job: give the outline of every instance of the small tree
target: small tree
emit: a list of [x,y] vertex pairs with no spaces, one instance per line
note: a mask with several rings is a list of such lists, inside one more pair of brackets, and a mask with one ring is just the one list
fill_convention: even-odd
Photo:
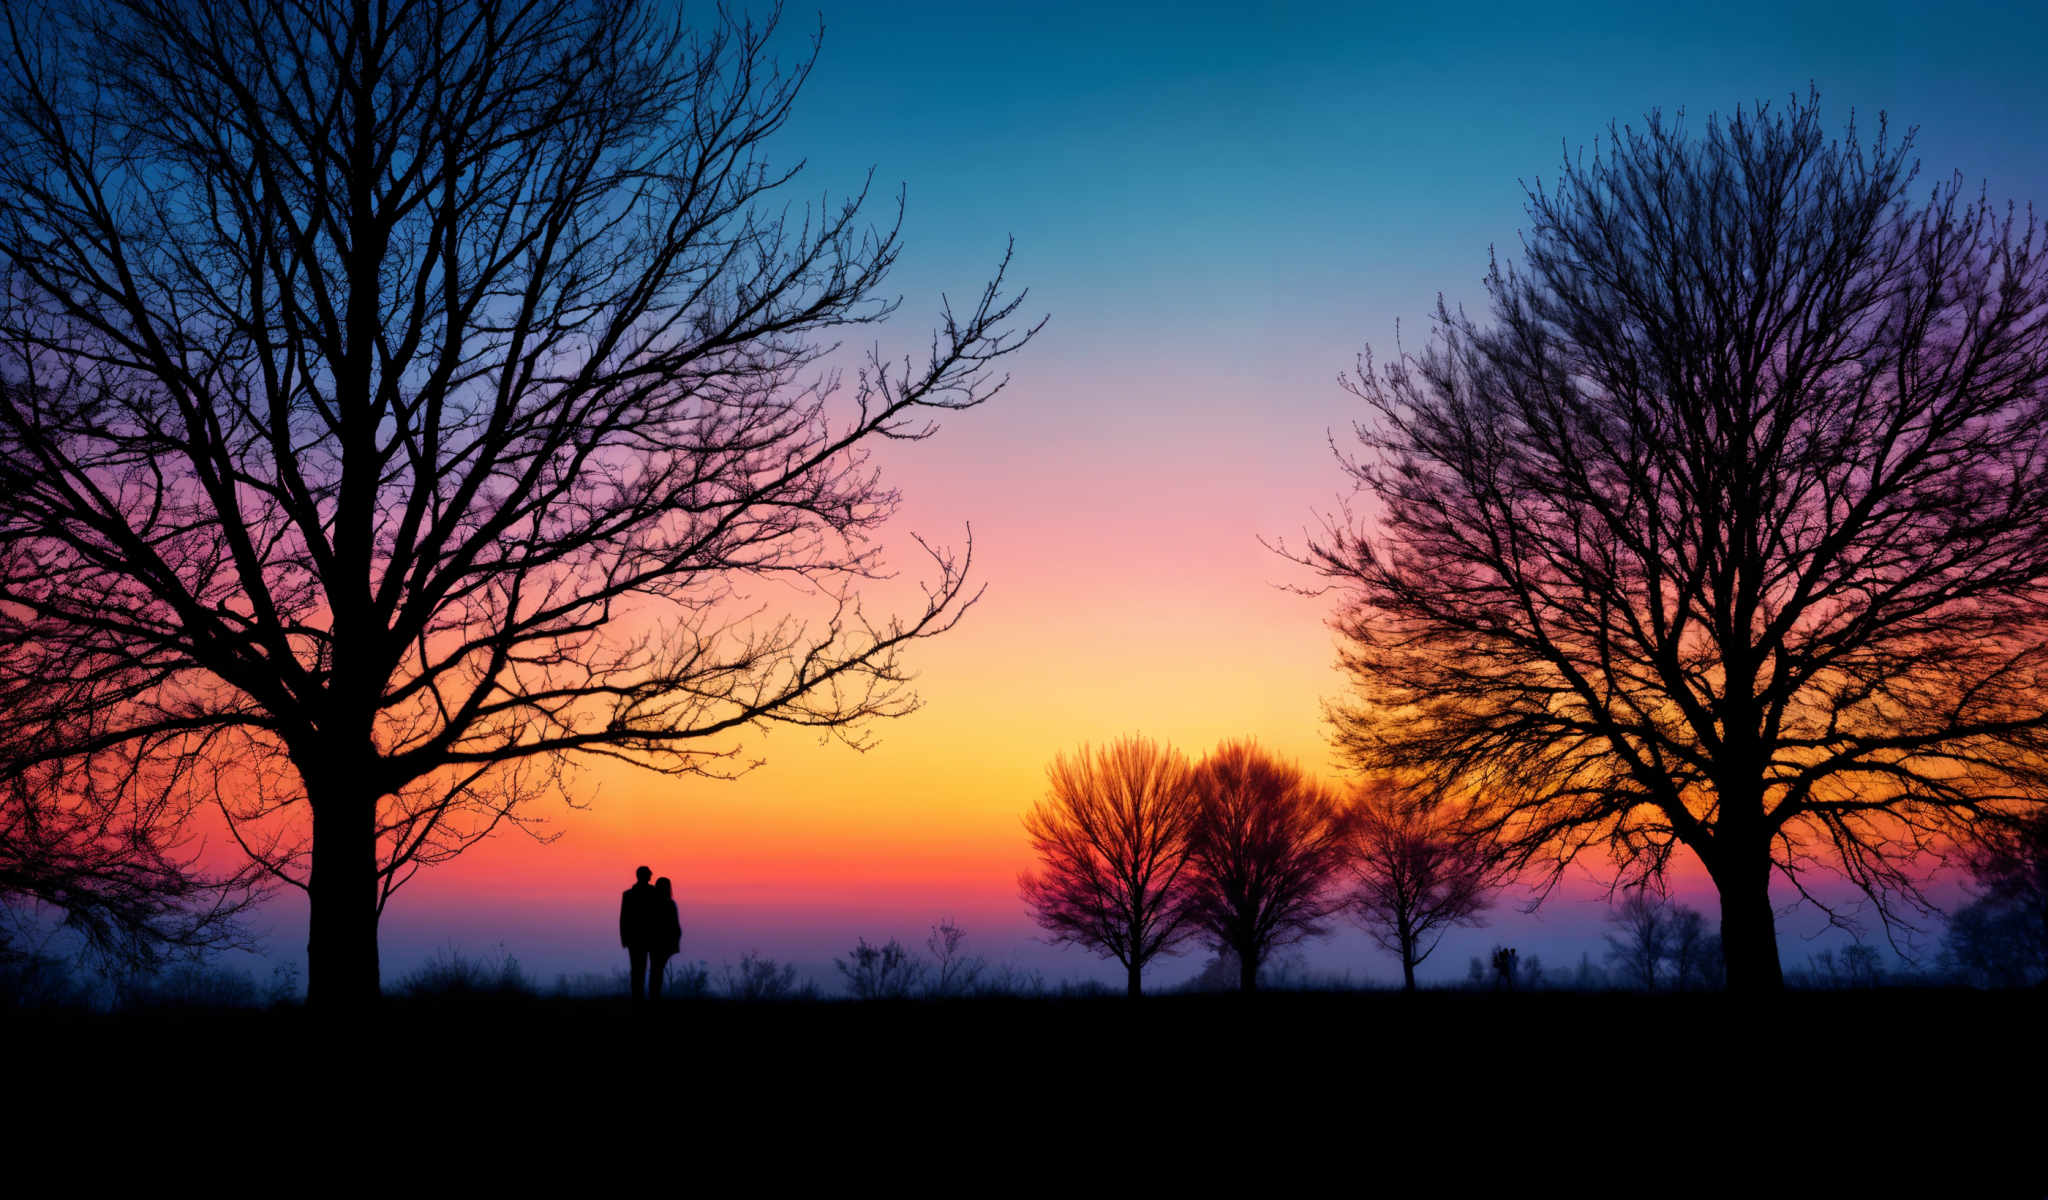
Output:
[[1966,841],[1967,860],[1977,892],[1975,899],[1952,914],[1945,940],[1945,955],[1970,981],[2008,987],[2048,980],[2048,815],[2037,814],[2020,820],[1983,821]]
[[1127,971],[1127,995],[1140,996],[1142,969],[1158,954],[1169,953],[1194,933],[1184,902],[1184,885],[1198,805],[1191,770],[1180,753],[1141,737],[1126,737],[1101,749],[1056,756],[1048,768],[1049,792],[1024,819],[1040,867],[1019,877],[1019,889],[1039,925],[1052,933],[1051,942],[1081,945],[1120,962]]
[[1880,954],[1876,947],[1865,943],[1854,943],[1844,948],[1842,954],[1842,971],[1850,987],[1871,988],[1882,984],[1885,973]]
[[961,948],[965,938],[965,932],[952,917],[948,917],[933,925],[926,943],[931,956],[927,994],[942,998],[966,995],[976,991],[988,965],[982,956],[964,953]]
[[1609,921],[1616,931],[1605,936],[1609,947],[1607,959],[1623,984],[1654,992],[1665,974],[1664,965],[1672,953],[1674,929],[1673,913],[1665,899],[1641,888],[1631,888],[1610,912]]
[[1256,991],[1259,968],[1274,949],[1324,933],[1324,921],[1346,905],[1341,884],[1353,853],[1350,812],[1335,793],[1248,741],[1225,741],[1195,771],[1198,811],[1193,831],[1187,901],[1190,920],[1214,949],[1234,951],[1238,961],[1240,991]]
[[1680,990],[1713,990],[1722,987],[1724,977],[1720,939],[1710,931],[1705,916],[1697,910],[1673,902],[1670,907],[1669,958],[1673,985]]
[[1481,840],[1455,824],[1448,809],[1426,807],[1384,775],[1365,783],[1354,800],[1355,844],[1351,866],[1358,885],[1350,897],[1350,910],[1378,945],[1402,962],[1404,990],[1415,991],[1415,968],[1430,956],[1450,927],[1480,925],[1498,876]]

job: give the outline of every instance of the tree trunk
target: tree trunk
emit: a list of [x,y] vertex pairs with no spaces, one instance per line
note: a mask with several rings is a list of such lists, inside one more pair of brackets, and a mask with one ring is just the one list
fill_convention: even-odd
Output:
[[375,798],[361,794],[343,771],[324,779],[306,777],[307,793],[313,809],[313,845],[309,887],[310,919],[307,973],[309,1003],[330,1011],[360,1008],[374,1003],[380,994],[376,865]]
[[1416,989],[1415,966],[1413,959],[1405,953],[1402,957],[1404,973],[1404,991],[1413,993]]
[[1257,988],[1258,961],[1241,950],[1239,954],[1240,964],[1240,992],[1247,994],[1255,992]]
[[1783,992],[1784,980],[1775,931],[1775,919],[1769,896],[1770,863],[1767,854],[1756,861],[1714,874],[1721,901],[1721,936],[1728,991],[1732,994],[1771,994]]
[[1135,964],[1127,965],[1127,996],[1131,998],[1137,998],[1141,996],[1141,967]]

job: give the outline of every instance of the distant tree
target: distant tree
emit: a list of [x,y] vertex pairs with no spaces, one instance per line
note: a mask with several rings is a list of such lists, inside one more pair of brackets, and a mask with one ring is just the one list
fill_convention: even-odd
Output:
[[1965,842],[1967,861],[1978,895],[1951,916],[1944,944],[1946,958],[1972,982],[1994,986],[2020,986],[2048,981],[2048,814],[2035,814],[2018,820],[1984,821]]
[[977,987],[978,994],[992,996],[1019,997],[1037,997],[1046,993],[1047,987],[1042,971],[1007,962],[992,965],[988,972],[980,978]]
[[744,771],[746,733],[779,722],[861,738],[868,723],[912,710],[903,653],[951,627],[974,598],[966,553],[931,550],[933,576],[900,616],[862,605],[862,591],[888,571],[878,534],[898,504],[871,457],[881,443],[926,437],[938,415],[980,405],[1002,385],[991,364],[1028,340],[997,274],[963,313],[943,310],[927,358],[897,360],[874,349],[847,389],[827,361],[846,335],[895,311],[883,285],[900,249],[895,227],[868,225],[862,192],[809,209],[783,198],[796,172],[769,157],[815,59],[777,65],[773,25],[709,7],[696,27],[659,0],[426,0],[406,4],[59,0],[8,11],[0,60],[0,537],[38,567],[0,576],[0,606],[26,624],[34,669],[108,715],[85,739],[47,747],[48,762],[119,754],[162,777],[197,765],[243,849],[275,877],[309,892],[309,997],[347,1006],[378,994],[377,922],[395,888],[495,831],[521,827],[573,763],[612,759],[686,778]]
[[930,956],[926,994],[942,998],[967,995],[976,991],[989,965],[982,956],[964,953],[961,948],[966,934],[953,918],[948,917],[933,925],[926,943]]
[[92,1003],[92,986],[75,971],[75,961],[47,952],[39,946],[18,944],[5,924],[0,924],[0,1010],[32,1009],[83,1008]]
[[1230,949],[1238,958],[1240,991],[1256,991],[1259,968],[1273,950],[1324,933],[1326,918],[1342,910],[1347,898],[1340,887],[1352,853],[1351,814],[1338,795],[1250,741],[1227,741],[1210,754],[1195,771],[1195,789],[1199,803],[1192,838],[1187,904],[1190,920],[1214,950]]
[[1628,986],[1653,991],[1665,976],[1664,965],[1673,953],[1675,920],[1671,907],[1664,898],[1639,887],[1629,889],[1609,913],[1609,922],[1615,931],[1605,936],[1609,947],[1607,959],[1617,976]]
[[1942,958],[1945,967],[1965,982],[1981,987],[2026,987],[2048,981],[2048,965],[2044,965],[2039,932],[2025,912],[1981,898],[1956,910],[1951,916],[1943,941]]
[[849,991],[855,998],[864,1000],[901,999],[915,995],[926,977],[927,965],[894,938],[880,946],[872,946],[863,937],[845,959],[835,959],[835,965],[845,980]]
[[1191,770],[1183,755],[1150,739],[1126,737],[1104,748],[1056,756],[1048,768],[1049,792],[1025,818],[1025,826],[1040,865],[1019,878],[1020,891],[1039,925],[1052,933],[1051,942],[1080,945],[1120,962],[1126,969],[1128,995],[1140,996],[1142,969],[1158,954],[1170,953],[1195,933],[1184,904],[1186,875],[1198,805]]
[[1482,841],[1455,823],[1448,808],[1429,808],[1387,776],[1377,776],[1362,785],[1353,801],[1355,847],[1351,867],[1357,885],[1350,898],[1350,911],[1379,946],[1402,962],[1404,990],[1415,991],[1415,968],[1428,958],[1452,926],[1478,926],[1499,877]]
[[1583,851],[1610,855],[1623,888],[1661,879],[1675,852],[1690,851],[1716,884],[1729,988],[1749,993],[1783,987],[1770,885],[1777,877],[1811,901],[1804,877],[1815,866],[1844,873],[1890,922],[1896,904],[1923,904],[1915,879],[1959,819],[2027,804],[2048,734],[2048,274],[2039,227],[1948,179],[1912,205],[1911,137],[1829,135],[1812,97],[1691,128],[1653,113],[1530,191],[1522,264],[1489,273],[1490,323],[1441,304],[1429,347],[1345,382],[1374,412],[1357,430],[1366,454],[1342,464],[1369,501],[1372,527],[1334,517],[1301,556],[1347,595],[1335,622],[1357,698],[1332,709],[1340,753],[1363,771],[1427,764],[1442,793],[1479,796],[1481,824],[1525,865],[1541,865],[1554,882]]
[[1226,947],[1214,951],[1194,977],[1182,986],[1185,990],[1193,992],[1214,992],[1239,990],[1242,986],[1242,975],[1240,963],[1234,951]]
[[1827,989],[1843,989],[1856,986],[1846,951],[1839,957],[1833,949],[1823,949],[1809,955],[1807,968],[1799,982],[1808,987]]
[[1673,986],[1681,990],[1717,990],[1723,986],[1725,976],[1719,937],[1710,932],[1704,913],[1673,901],[1670,905],[1669,958]]
[[2037,811],[2019,819],[1985,821],[1973,830],[1967,864],[1984,900],[2017,914],[2030,934],[2028,941],[2034,947],[2037,968],[2048,975],[2048,811]]
[[1850,987],[1867,988],[1879,986],[1883,981],[1885,973],[1877,947],[1862,943],[1855,943],[1844,948],[1842,954],[1843,971]]

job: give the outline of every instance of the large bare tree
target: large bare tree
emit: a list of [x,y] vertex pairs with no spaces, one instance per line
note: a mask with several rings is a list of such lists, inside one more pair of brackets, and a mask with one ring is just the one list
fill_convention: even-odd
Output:
[[1915,196],[1908,139],[1827,133],[1812,97],[1691,128],[1654,114],[1530,191],[1522,267],[1492,271],[1490,322],[1442,307],[1428,348],[1346,382],[1377,414],[1357,430],[1367,453],[1344,462],[1369,507],[1333,521],[1305,556],[1349,593],[1336,621],[1355,696],[1332,711],[1339,748],[1359,767],[1425,768],[1444,789],[1480,797],[1483,826],[1552,881],[1582,851],[1609,854],[1624,886],[1657,877],[1681,847],[1697,855],[1718,887],[1729,987],[1749,991],[1782,987],[1771,886],[1775,875],[1804,897],[1812,867],[1834,868],[1865,890],[1885,922],[1910,914],[1920,870],[1950,847],[1955,824],[2036,799],[2048,704],[2048,274],[2037,226],[1947,180]]
[[679,775],[731,774],[748,728],[779,721],[842,732],[911,708],[900,652],[950,627],[972,600],[965,555],[934,549],[923,601],[894,617],[864,610],[859,587],[887,572],[876,535],[896,504],[869,456],[876,443],[928,436],[933,414],[981,404],[1001,385],[989,365],[1027,339],[996,277],[962,315],[947,309],[923,361],[871,356],[849,383],[827,368],[836,330],[881,321],[895,306],[878,292],[898,252],[897,232],[865,222],[862,193],[807,208],[782,198],[796,171],[765,156],[816,56],[777,67],[771,20],[688,27],[665,4],[635,0],[120,0],[9,7],[1,146],[0,538],[28,561],[0,598],[36,629],[31,669],[108,703],[114,719],[60,755],[124,751],[215,792],[242,847],[273,873],[311,893],[311,995],[347,1004],[377,993],[377,919],[395,887],[563,790],[563,763],[600,755]]
[[1056,756],[1048,769],[1049,793],[1025,816],[1025,827],[1041,865],[1019,878],[1020,891],[1038,923],[1052,934],[1052,942],[1080,945],[1116,959],[1127,969],[1127,995],[1140,996],[1142,970],[1151,959],[1187,940],[1194,933],[1184,901],[1197,801],[1192,771],[1182,754],[1147,738],[1126,737],[1105,747]]

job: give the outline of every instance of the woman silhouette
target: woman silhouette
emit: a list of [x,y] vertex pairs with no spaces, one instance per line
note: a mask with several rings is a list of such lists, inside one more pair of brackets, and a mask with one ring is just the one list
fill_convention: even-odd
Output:
[[679,951],[681,931],[678,908],[674,900],[671,879],[662,876],[654,884],[655,895],[650,922],[654,934],[650,952],[650,968],[649,991],[651,999],[659,999],[666,962]]

